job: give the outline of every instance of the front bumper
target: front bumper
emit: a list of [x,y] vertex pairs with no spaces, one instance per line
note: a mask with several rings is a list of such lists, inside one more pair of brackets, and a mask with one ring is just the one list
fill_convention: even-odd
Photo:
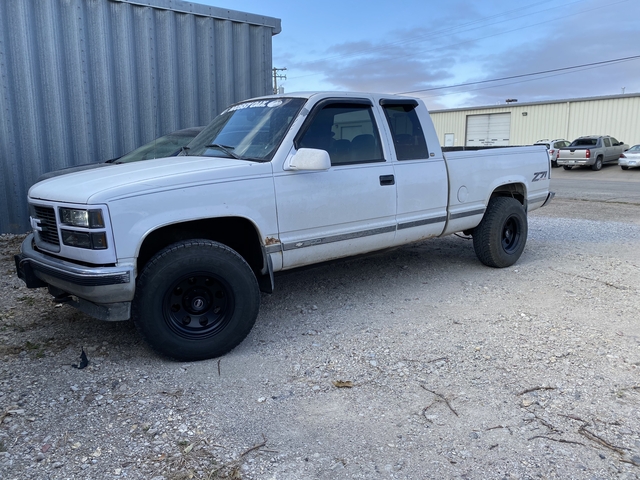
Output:
[[[92,267],[77,264],[44,254],[33,248],[33,234],[29,234],[21,246],[21,253],[15,256],[17,274],[26,284],[28,288],[36,288],[48,286],[51,293],[60,298],[65,298],[70,304],[90,315],[103,320],[125,320],[129,318],[130,304],[133,299],[135,290],[135,265],[100,266]],[[76,296],[77,300],[67,299],[68,295]]]

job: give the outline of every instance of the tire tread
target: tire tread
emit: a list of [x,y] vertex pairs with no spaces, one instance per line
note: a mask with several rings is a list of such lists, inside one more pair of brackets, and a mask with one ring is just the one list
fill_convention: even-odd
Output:
[[[257,316],[260,296],[257,280],[250,267],[243,257],[239,255],[236,251],[225,245],[214,241],[203,239],[194,239],[177,243],[169,246],[157,253],[144,267],[136,282],[136,296],[132,304],[132,317],[135,327],[146,342],[156,352],[167,357],[182,361],[199,360],[221,356],[229,352],[245,339],[249,333]],[[249,308],[251,319],[241,330],[236,332],[232,342],[216,349],[213,355],[190,352],[163,349],[152,336],[149,328],[144,325],[143,317],[145,307],[141,292],[145,290],[155,274],[154,270],[170,257],[193,248],[207,249],[230,256],[237,261],[240,268],[246,270],[247,275],[250,273],[253,280],[249,294],[250,298],[253,298],[255,305]]]
[[[519,258],[524,248],[528,231],[526,215],[522,206],[518,201],[510,197],[494,197],[490,201],[485,214],[481,222],[474,230],[473,235],[473,243],[475,252],[478,259],[485,265],[496,268],[503,268],[513,265]],[[513,214],[518,211],[515,209],[520,209],[522,214],[522,221],[521,244],[515,254],[506,254],[502,248],[501,243],[501,232],[505,220],[503,218],[509,210],[513,210]]]

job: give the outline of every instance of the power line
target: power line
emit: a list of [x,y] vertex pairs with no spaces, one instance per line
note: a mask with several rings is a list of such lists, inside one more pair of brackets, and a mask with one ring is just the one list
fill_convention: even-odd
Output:
[[548,70],[529,73],[499,78],[480,81],[463,83],[459,84],[445,86],[414,90],[403,92],[398,92],[398,94],[403,94],[423,92],[468,86],[500,81],[526,77],[576,69],[581,68],[606,65],[612,63],[621,62],[639,59],[640,55],[625,57],[609,60],[578,65]]
[[[438,93],[433,95],[429,95],[421,98],[432,98],[459,94],[463,93],[474,92],[481,90],[503,87],[516,84],[525,83],[558,76],[570,74],[575,72],[564,71],[566,72],[557,73],[543,76],[543,77],[517,81],[482,87],[469,89],[468,90],[456,91],[444,93]],[[575,70],[579,72],[597,68],[600,66],[592,66]]]

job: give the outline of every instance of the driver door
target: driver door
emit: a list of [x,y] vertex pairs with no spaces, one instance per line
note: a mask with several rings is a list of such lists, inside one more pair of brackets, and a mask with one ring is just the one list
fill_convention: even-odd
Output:
[[328,151],[332,166],[326,171],[284,171],[274,177],[280,239],[283,250],[283,268],[286,269],[380,249],[393,244],[396,227],[396,187],[393,167],[385,157],[371,102],[367,99],[343,99],[325,99],[316,105],[296,138],[292,155],[298,148],[314,148]]

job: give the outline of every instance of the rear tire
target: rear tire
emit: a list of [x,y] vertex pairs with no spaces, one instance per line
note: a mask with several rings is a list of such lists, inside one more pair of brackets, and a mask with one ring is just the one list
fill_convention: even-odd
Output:
[[564,165],[563,164],[563,169],[566,170],[571,170],[572,168],[572,166]]
[[251,268],[239,254],[225,245],[208,240],[201,239],[178,242],[164,249],[154,256],[144,268],[137,281],[136,294],[133,304],[132,315],[136,327],[154,350],[166,356],[183,361],[201,360],[221,356],[240,344],[252,329],[258,314],[260,295],[257,280]]
[[591,168],[593,171],[597,171],[601,170],[603,164],[603,160],[601,156],[597,157],[595,162],[591,167]]
[[628,166],[624,166],[622,165],[620,166],[622,170],[628,170],[629,168]]
[[473,244],[477,258],[485,265],[496,268],[503,268],[513,265],[520,257],[525,247],[528,231],[527,215],[522,205],[516,199],[509,197],[494,197],[490,201],[482,221],[473,231]]

